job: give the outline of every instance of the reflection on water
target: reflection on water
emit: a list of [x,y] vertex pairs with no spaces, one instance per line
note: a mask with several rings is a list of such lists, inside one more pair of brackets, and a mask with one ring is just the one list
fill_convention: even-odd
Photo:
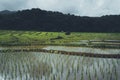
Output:
[[74,47],[60,46],[48,46],[42,49],[51,50],[59,50],[63,51],[76,52],[82,52],[91,53],[95,53],[98,54],[96,53],[105,54],[120,54],[120,49],[107,49],[93,48],[79,47]]
[[18,53],[0,53],[0,78],[4,80],[120,80],[120,60],[118,59],[113,59],[97,58],[93,58],[77,56],[63,55],[58,54],[54,54],[38,52],[24,53],[26,52],[20,52]]
[[37,79],[38,78],[44,75],[45,76],[51,75],[50,74],[51,68],[48,64],[41,62],[36,58],[34,54],[30,53],[0,53],[0,72],[1,76],[5,79],[3,80],[29,80],[33,78]]
[[[44,58],[44,62],[46,62],[51,65],[53,69],[51,74],[50,75],[51,77],[55,77],[55,79],[56,80],[56,79],[61,80],[119,80],[120,78],[120,71],[119,73],[120,67],[119,68],[120,64],[120,60],[118,59],[113,59],[97,58],[93,58],[77,56],[62,55],[58,54],[47,54],[43,53],[39,54],[35,53],[39,58],[43,60],[43,56]],[[54,80],[54,79],[50,79],[53,80]],[[47,80],[49,80],[48,78]]]

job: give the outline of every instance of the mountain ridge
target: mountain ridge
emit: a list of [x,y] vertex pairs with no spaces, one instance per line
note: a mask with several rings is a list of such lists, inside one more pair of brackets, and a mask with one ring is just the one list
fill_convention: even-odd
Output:
[[73,32],[120,32],[120,15],[108,15],[100,17],[97,17],[77,16],[70,14],[64,14],[60,12],[47,11],[36,8],[32,8],[34,9],[30,9],[13,12],[9,14],[1,14],[1,11],[0,14],[0,29],[9,30],[30,30],[47,31],[52,31],[58,32],[62,31]]

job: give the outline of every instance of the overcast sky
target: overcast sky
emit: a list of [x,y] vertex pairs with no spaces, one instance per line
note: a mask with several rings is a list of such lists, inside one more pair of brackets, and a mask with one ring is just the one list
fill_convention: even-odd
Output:
[[69,13],[82,16],[100,16],[105,15],[116,14],[120,14],[120,0],[0,0],[0,10],[18,10],[30,8],[40,8],[46,10],[59,11],[65,13]]

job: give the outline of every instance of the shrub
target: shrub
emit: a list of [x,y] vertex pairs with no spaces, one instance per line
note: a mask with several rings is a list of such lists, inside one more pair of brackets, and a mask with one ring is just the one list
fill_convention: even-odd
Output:
[[65,32],[65,35],[70,35],[72,33],[70,32]]

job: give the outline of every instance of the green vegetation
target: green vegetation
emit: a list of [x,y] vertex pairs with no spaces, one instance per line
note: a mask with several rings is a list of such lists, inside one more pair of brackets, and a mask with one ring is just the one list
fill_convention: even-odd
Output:
[[54,44],[61,45],[68,44],[73,42],[77,42],[81,40],[120,40],[120,33],[88,33],[74,32],[70,32],[70,35],[66,35],[66,32],[46,32],[30,31],[16,31],[4,30],[0,30],[0,45],[8,45],[6,46],[11,45],[17,46],[21,45],[19,46],[32,45],[56,45]]
[[17,52],[13,53],[0,53],[0,74],[0,80],[120,80],[120,71],[119,73],[120,67],[120,59],[115,59],[99,58],[95,58],[76,56],[64,55],[58,54],[54,54],[38,52],[32,52],[28,53],[24,52]]
[[[8,52],[10,53],[0,53],[0,65],[1,63],[0,68],[0,80],[32,80],[30,79],[35,80],[37,79],[33,79],[31,78],[35,78],[39,79],[39,77],[43,76],[41,75],[48,76],[50,75],[51,67],[51,66],[44,62],[41,62],[38,57],[37,59],[36,56],[34,53],[23,53],[25,52],[12,53]],[[2,77],[4,79],[1,79],[1,75]],[[25,77],[24,79],[22,78]]]
[[[67,55],[70,52],[82,52],[86,54],[90,52],[90,53],[99,54],[99,53],[104,54],[120,54],[120,33],[91,33],[71,32],[48,32],[28,31],[20,31],[0,30],[0,46],[7,46],[5,47],[0,47],[0,69],[0,79],[3,80],[71,80],[110,80],[110,79],[114,80],[118,80],[120,79],[119,75],[120,75],[119,69],[120,71],[120,59],[118,58],[112,59],[114,58],[98,58],[88,56],[86,58],[85,55],[81,56],[66,55],[62,55],[60,51],[65,52],[65,50]],[[107,46],[112,47],[116,47],[117,45],[119,49],[100,49],[78,47],[54,46],[48,46],[51,45],[79,45],[88,45],[88,47],[96,46],[95,47],[101,46],[105,48]]]

